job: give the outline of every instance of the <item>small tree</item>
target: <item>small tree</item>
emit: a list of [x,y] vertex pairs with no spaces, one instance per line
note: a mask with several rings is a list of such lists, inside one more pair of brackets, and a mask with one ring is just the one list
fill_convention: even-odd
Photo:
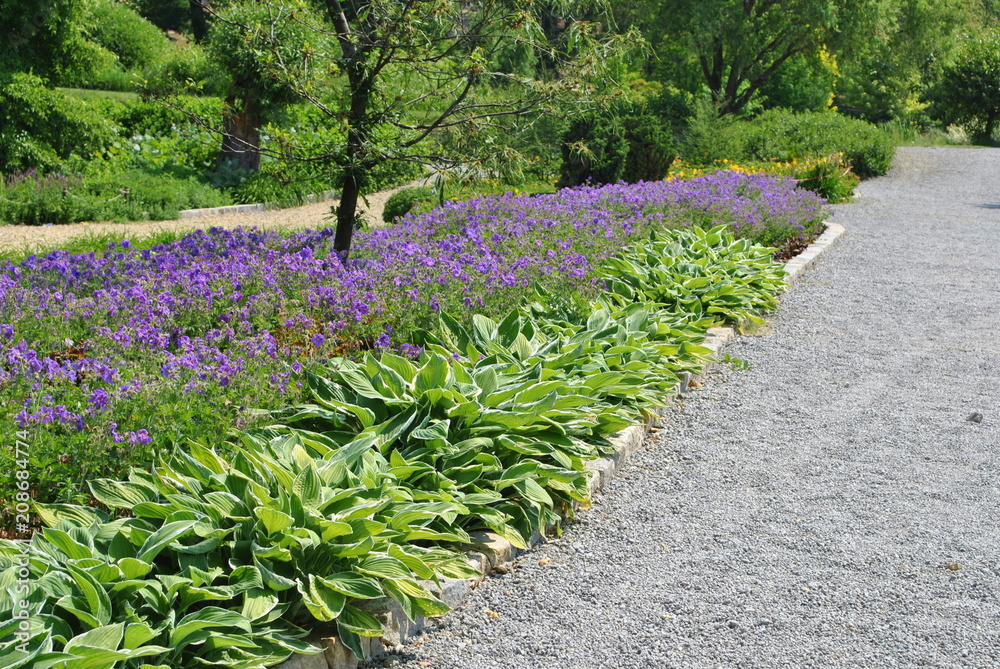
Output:
[[199,6],[214,13],[215,19],[208,48],[214,59],[230,77],[231,81],[223,108],[222,127],[222,143],[217,170],[220,176],[257,171],[260,167],[260,128],[266,116],[282,106],[298,100],[296,88],[313,88],[324,72],[312,63],[310,57],[315,49],[321,50],[331,41],[313,28],[323,19],[305,0],[288,0],[275,4],[255,1],[247,2],[214,3],[216,10],[205,0],[201,0]]
[[[213,25],[208,38],[213,43],[220,28],[233,36],[224,47],[213,47],[234,78],[234,91],[254,90],[253,103],[282,99],[287,91],[317,107],[344,136],[343,144],[324,155],[298,155],[286,149],[280,157],[288,160],[331,161],[344,176],[333,246],[344,255],[350,250],[359,197],[365,192],[372,169],[391,161],[408,161],[440,169],[457,169],[472,175],[491,167],[516,168],[521,158],[506,140],[545,113],[555,113],[569,99],[584,110],[597,82],[618,55],[642,41],[636,34],[613,35],[599,22],[573,20],[573,2],[537,3],[532,0],[461,2],[446,0],[313,0],[311,7],[289,12],[292,1],[243,0],[226,4],[212,2]],[[538,52],[549,76],[538,78],[501,64],[528,47]],[[565,28],[555,43],[547,41],[540,22],[543,11],[563,17]],[[243,154],[260,139],[251,133],[239,134],[230,122],[225,136],[238,138]],[[279,25],[296,26],[295,44],[274,28]],[[249,117],[255,110],[244,103],[239,113]],[[226,52],[240,54],[238,60],[227,59]],[[253,75],[240,80],[239,72]]]
[[968,39],[962,46],[954,62],[943,69],[941,82],[934,94],[942,117],[947,122],[960,124],[985,141],[991,141],[997,122],[1000,118],[1000,31],[994,30],[981,36]]

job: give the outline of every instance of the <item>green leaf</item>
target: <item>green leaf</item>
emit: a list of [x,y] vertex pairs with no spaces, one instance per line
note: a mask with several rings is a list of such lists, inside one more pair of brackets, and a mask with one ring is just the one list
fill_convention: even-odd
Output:
[[241,500],[233,494],[223,491],[213,491],[204,495],[204,499],[222,514],[225,518],[232,519],[241,519],[249,517],[249,511]]
[[444,603],[437,599],[428,591],[411,580],[404,580],[386,579],[382,585],[387,594],[399,603],[408,617],[413,620],[420,616],[438,616],[446,613],[451,609]]
[[322,481],[314,466],[310,464],[299,473],[293,481],[291,490],[299,499],[304,507],[308,509],[313,509],[317,507],[321,501],[321,495]]
[[361,643],[361,637],[346,626],[341,626],[338,621],[338,636],[341,642],[354,653],[357,658],[362,659],[366,658]]
[[480,397],[484,398],[496,392],[499,386],[499,381],[495,370],[491,366],[474,373],[475,384],[481,389]]
[[518,310],[512,310],[497,327],[497,335],[500,344],[505,347],[510,347],[521,332],[521,319]]
[[119,560],[117,564],[121,570],[126,579],[139,579],[143,577],[151,571],[152,567],[151,563],[133,558],[127,557]]
[[145,644],[149,641],[157,637],[158,633],[146,623],[133,623],[126,626],[124,633],[122,648],[127,649],[135,649]]
[[159,497],[156,493],[145,486],[132,483],[120,482],[104,479],[88,482],[92,494],[96,499],[111,508],[124,508],[129,509],[137,504],[145,502],[157,502]]
[[189,531],[199,520],[181,520],[165,524],[147,538],[140,550],[137,559],[151,563],[160,552],[176,539]]
[[293,517],[278,510],[262,506],[256,506],[253,511],[254,515],[262,522],[268,535],[272,535],[288,528],[294,523]]
[[68,504],[41,504],[35,503],[34,509],[44,524],[49,527],[54,527],[62,520],[68,520],[83,527],[90,527],[96,523],[107,523],[110,517],[105,513],[91,508]]
[[357,566],[357,570],[362,573],[384,579],[410,579],[412,575],[409,569],[399,560],[388,556],[380,555],[373,555],[364,560]]
[[71,537],[68,533],[55,529],[43,529],[43,534],[46,540],[63,552],[70,558],[75,559],[83,559],[96,557],[92,548],[78,542]]
[[553,507],[553,501],[546,491],[536,482],[530,478],[526,478],[514,482],[512,486],[526,498],[539,504],[549,507]]
[[184,644],[185,640],[199,630],[211,628],[237,628],[249,634],[252,630],[250,623],[245,617],[238,612],[217,607],[205,607],[182,618],[170,634],[170,646],[175,649]]
[[318,620],[326,622],[336,619],[340,614],[346,604],[346,598],[343,594],[325,586],[316,576],[311,574],[309,578],[309,584],[305,589],[300,582],[298,587],[304,604],[313,616]]
[[91,574],[70,563],[65,567],[82,592],[91,613],[100,626],[105,626],[110,622],[112,609],[110,598],[101,583]]
[[498,330],[498,326],[495,321],[479,314],[473,314],[473,330],[476,340],[481,343],[493,342],[497,340]]
[[540,400],[555,391],[564,391],[566,384],[562,381],[550,381],[543,383],[534,383],[530,385],[524,390],[515,395],[512,401],[516,404],[529,404]]
[[243,605],[240,612],[247,620],[255,621],[264,617],[274,609],[279,604],[279,599],[276,594],[267,589],[261,588],[252,588],[244,593],[243,598]]
[[416,439],[426,441],[443,440],[447,440],[451,421],[449,420],[441,420],[427,427],[413,430],[409,435],[411,439]]
[[350,605],[346,605],[338,618],[338,626],[347,628],[352,632],[365,636],[382,636],[385,632],[383,625],[378,619],[356,607]]
[[415,381],[415,388],[418,392],[433,389],[444,389],[451,386],[453,379],[449,364],[446,358],[439,354],[432,354],[418,372]]
[[406,359],[388,352],[381,354],[380,363],[392,369],[398,373],[402,379],[408,383],[412,382],[415,378],[417,373],[417,368],[413,363]]
[[385,596],[376,579],[367,577],[351,572],[341,572],[320,578],[322,582],[328,587],[349,597],[360,599],[373,599]]
[[124,633],[124,623],[103,626],[93,629],[76,636],[68,640],[62,652],[73,653],[76,648],[83,646],[111,651],[117,651],[121,644]]
[[522,361],[528,360],[534,352],[534,350],[531,344],[523,334],[519,333],[512,344],[511,349],[518,357]]

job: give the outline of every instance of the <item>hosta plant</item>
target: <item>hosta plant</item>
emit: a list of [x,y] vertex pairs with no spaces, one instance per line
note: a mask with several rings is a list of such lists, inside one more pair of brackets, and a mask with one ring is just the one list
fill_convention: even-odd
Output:
[[[313,458],[294,434],[255,448],[237,448],[229,462],[196,442],[150,472],[134,470],[127,482],[97,481],[91,487],[95,498],[117,514],[73,505],[37,506],[47,528],[32,538],[30,566],[32,638],[26,655],[12,643],[0,649],[4,667],[52,667],[56,669],[147,665],[146,669],[218,666],[246,668],[272,666],[295,652],[313,652],[297,624],[331,623],[344,643],[361,656],[360,637],[382,635],[381,623],[357,605],[360,601],[388,596],[398,601],[408,615],[439,615],[448,609],[417,581],[443,576],[470,577],[473,570],[455,553],[416,545],[436,519],[465,512],[459,504],[418,499],[396,485],[394,474],[371,458],[367,445],[351,444],[324,460]],[[13,541],[0,543],[0,609],[12,621],[19,548]],[[453,533],[447,537],[460,542],[463,536]]]
[[500,324],[481,316],[474,317],[472,329],[467,329],[447,314],[442,314],[437,333],[424,335],[429,349],[440,352],[459,351],[471,361],[489,357],[503,364],[509,373],[540,367],[540,377],[546,381],[561,381],[581,395],[620,406],[635,418],[645,408],[663,404],[678,383],[678,373],[700,368],[710,350],[698,344],[705,336],[705,323],[691,322],[635,304],[619,307],[603,299],[557,316],[556,310],[537,302],[511,312]]
[[652,231],[645,242],[627,247],[622,254],[608,259],[598,272],[614,300],[623,305],[636,302],[658,307],[671,313],[715,320],[716,324],[749,322],[762,323],[760,312],[775,310],[778,296],[786,287],[784,269],[771,258],[772,249],[755,245],[745,239],[736,239],[726,226],[718,226],[706,231],[696,227],[680,230]]
[[540,364],[510,365],[510,359],[529,359],[535,352],[522,333],[509,349],[474,360],[431,351],[419,365],[394,354],[368,355],[359,363],[335,360],[324,376],[309,375],[313,402],[282,416],[282,425],[267,430],[273,438],[294,434],[323,458],[325,450],[368,441],[371,459],[388,461],[398,484],[411,492],[415,499],[438,499],[444,494],[469,510],[453,517],[451,532],[492,529],[522,548],[531,534],[560,521],[560,512],[569,513],[573,501],[586,499],[585,461],[598,457],[608,442],[603,438],[630,424],[633,418],[614,404],[598,399],[586,384],[558,377]]

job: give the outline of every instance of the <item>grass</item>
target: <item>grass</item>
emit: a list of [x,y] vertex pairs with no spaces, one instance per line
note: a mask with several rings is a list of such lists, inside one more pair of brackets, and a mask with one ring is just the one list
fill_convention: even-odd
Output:
[[56,88],[64,94],[84,100],[99,99],[108,99],[123,103],[136,102],[140,99],[139,93],[76,88]]
[[448,201],[463,201],[478,198],[511,193],[515,195],[532,195],[542,193],[553,193],[557,190],[554,185],[554,181],[532,181],[519,184],[515,186],[493,179],[483,179],[475,181],[462,183],[446,183],[444,187],[443,199],[436,193],[427,200],[418,202],[412,212],[414,214],[426,213],[440,204],[441,200]]
[[956,126],[950,126],[946,129],[932,128],[922,128],[914,122],[908,122],[901,120],[895,120],[884,123],[880,126],[892,139],[896,146],[916,146],[920,147],[939,146],[969,146],[973,143],[965,132]]

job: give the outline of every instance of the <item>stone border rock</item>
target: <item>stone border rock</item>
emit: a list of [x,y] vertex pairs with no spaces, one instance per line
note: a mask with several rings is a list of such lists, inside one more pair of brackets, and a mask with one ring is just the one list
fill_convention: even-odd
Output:
[[[178,213],[178,218],[182,220],[189,219],[194,219],[212,216],[236,214],[251,214],[280,209],[277,205],[257,203],[255,204],[242,204],[217,207],[182,210]],[[328,190],[321,193],[308,195],[303,198],[303,205],[334,200],[338,198],[338,190]]]
[[[483,575],[477,579],[441,579],[441,583],[423,582],[425,586],[453,609],[464,602],[470,591],[494,571],[506,569],[512,561],[544,540],[537,532],[531,537],[529,549],[519,549],[502,537],[492,532],[478,532],[471,534],[476,549],[467,553],[471,565]],[[626,428],[609,439],[616,448],[612,454],[588,463],[585,468],[593,473],[588,482],[588,491],[591,498],[604,487],[642,445],[648,432],[667,411],[662,408],[639,424]],[[425,618],[410,621],[398,603],[388,597],[357,604],[382,621],[387,634],[380,638],[362,638],[367,657],[376,656],[417,636],[424,628]],[[334,636],[311,638],[312,642],[324,648],[324,652],[316,655],[295,655],[279,665],[279,669],[357,669],[360,660]],[[846,232],[840,224],[828,224],[826,230],[800,254],[784,264],[792,284],[834,243]],[[709,328],[705,345],[717,355],[737,333],[732,327]],[[692,377],[685,375],[674,398],[682,398],[688,390]],[[718,361],[709,361],[695,379],[708,372]]]

